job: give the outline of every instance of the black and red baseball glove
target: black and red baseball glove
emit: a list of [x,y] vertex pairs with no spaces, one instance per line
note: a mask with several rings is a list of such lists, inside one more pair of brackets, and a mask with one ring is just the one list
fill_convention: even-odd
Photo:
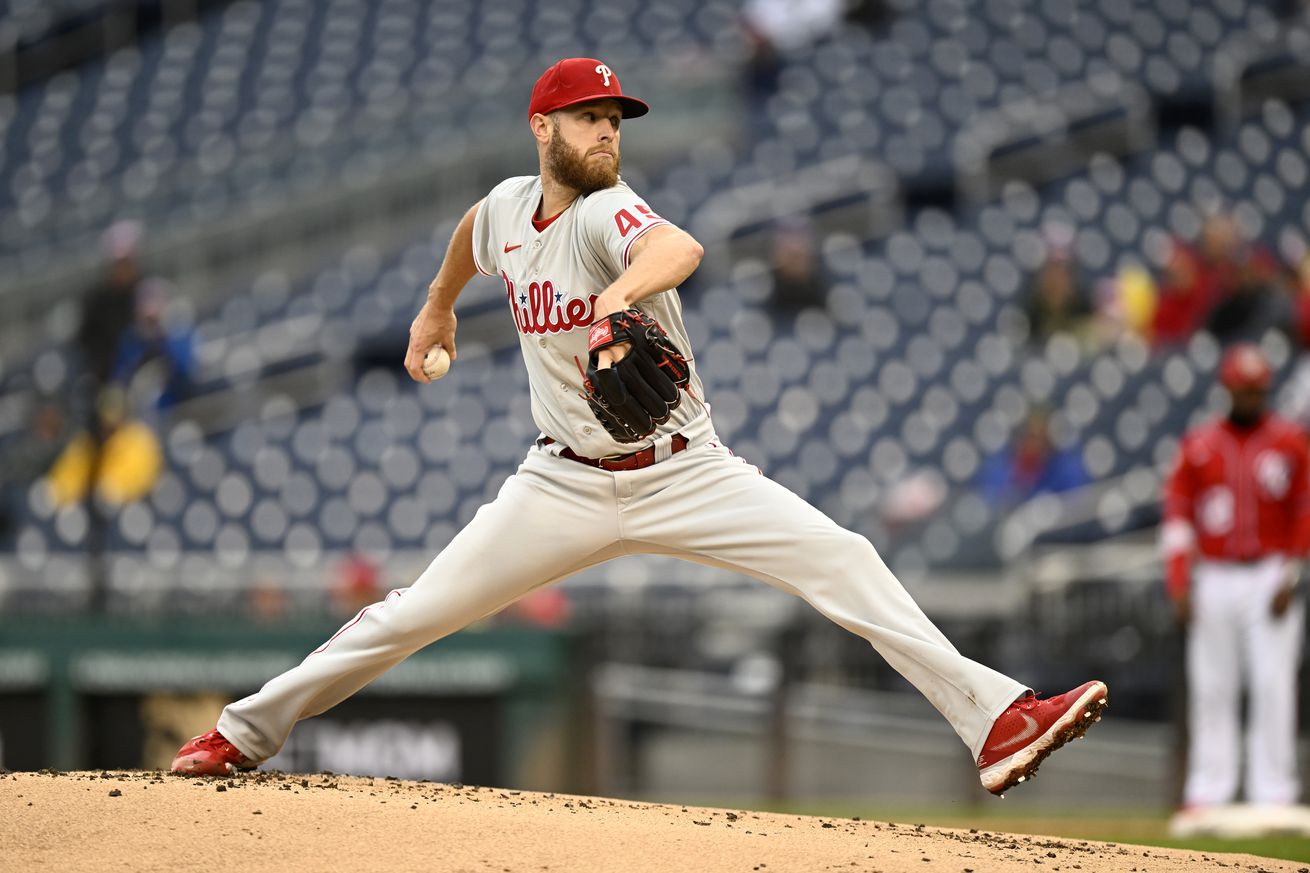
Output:
[[[589,353],[584,385],[588,402],[593,413],[615,440],[624,443],[635,443],[649,437],[659,425],[667,421],[682,399],[681,390],[689,385],[690,369],[687,360],[656,321],[638,309],[631,308],[602,318],[590,326],[588,336]],[[598,351],[625,342],[630,344],[629,352],[611,367],[598,369]]]

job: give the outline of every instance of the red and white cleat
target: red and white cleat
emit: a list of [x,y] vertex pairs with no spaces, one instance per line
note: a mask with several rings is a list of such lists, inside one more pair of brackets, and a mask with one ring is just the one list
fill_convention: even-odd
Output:
[[1047,756],[1073,739],[1081,737],[1092,724],[1100,720],[1100,714],[1107,707],[1108,689],[1102,681],[1090,681],[1062,695],[1042,700],[1029,693],[1015,701],[995,720],[977,763],[983,788],[996,795],[1030,778]]
[[252,770],[258,765],[238,750],[217,730],[212,730],[190,740],[180,749],[170,767],[173,773],[188,776],[228,776],[240,770]]

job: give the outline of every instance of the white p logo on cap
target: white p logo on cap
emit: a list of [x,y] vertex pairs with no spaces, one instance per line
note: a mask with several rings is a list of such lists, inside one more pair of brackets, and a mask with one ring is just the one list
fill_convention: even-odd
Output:
[[595,72],[603,76],[604,82],[604,87],[608,88],[610,83],[612,72],[608,66],[604,64],[598,64],[595,68]]

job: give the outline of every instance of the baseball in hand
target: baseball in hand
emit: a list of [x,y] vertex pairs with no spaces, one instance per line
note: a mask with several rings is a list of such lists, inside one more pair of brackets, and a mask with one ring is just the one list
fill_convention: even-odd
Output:
[[450,358],[443,346],[435,345],[425,355],[422,368],[425,375],[430,379],[434,380],[442,378],[448,371],[450,367]]

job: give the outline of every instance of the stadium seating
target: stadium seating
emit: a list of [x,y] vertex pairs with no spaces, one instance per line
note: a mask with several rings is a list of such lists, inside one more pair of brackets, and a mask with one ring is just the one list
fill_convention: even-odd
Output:
[[[642,6],[638,3],[467,4],[446,0],[332,0],[242,0],[81,70],[69,71],[0,104],[0,211],[0,258],[48,262],[56,252],[86,245],[112,218],[130,213],[154,223],[205,222],[236,208],[264,208],[287,197],[291,188],[375,164],[385,156],[421,151],[435,129],[456,130],[478,122],[477,101],[528,82],[533,72],[565,52],[602,54],[631,66],[708,51],[731,58],[741,54],[735,8],[726,1]],[[884,35],[847,25],[811,49],[789,56],[760,122],[768,132],[730,172],[739,181],[826,156],[876,152],[902,175],[939,171],[949,162],[955,139],[988,112],[1031,97],[1049,99],[1062,85],[1109,76],[1109,82],[1139,81],[1155,94],[1170,96],[1209,79],[1216,47],[1245,33],[1264,33],[1279,26],[1267,3],[1209,0],[1204,3],[986,3],[979,14],[959,2],[902,3],[896,20]],[[463,139],[452,138],[442,148],[462,148]]]
[[12,98],[0,99],[0,262],[49,262],[57,251],[88,245],[109,221],[127,214],[157,225],[210,221],[234,209],[264,209],[285,199],[291,191],[370,168],[394,155],[423,153],[439,130],[445,151],[468,148],[459,131],[471,126],[475,137],[484,102],[529,86],[537,71],[565,54],[605,54],[630,66],[722,49],[735,33],[733,5],[722,0],[641,5],[635,2],[606,2],[469,4],[455,0],[331,0],[241,0],[116,53],[101,63],[65,72]]

